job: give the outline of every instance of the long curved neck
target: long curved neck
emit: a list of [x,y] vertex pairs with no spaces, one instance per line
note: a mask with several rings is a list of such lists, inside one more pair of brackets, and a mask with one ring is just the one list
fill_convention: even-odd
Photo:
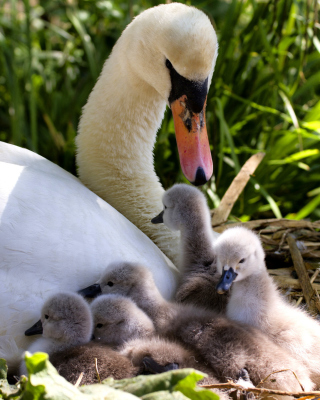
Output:
[[90,95],[79,124],[79,133],[76,140],[78,149],[77,158],[80,178],[85,185],[110,204],[148,235],[175,264],[177,258],[178,236],[168,231],[165,227],[152,225],[150,221],[162,208],[161,198],[164,191],[154,170],[153,161],[153,149],[157,132],[159,128],[165,111],[166,103],[154,89],[135,75],[125,57],[120,50],[119,46],[115,46],[111,56],[106,62],[100,77]]
[[[184,274],[196,272],[200,264],[207,265],[211,265],[214,260],[213,243],[214,239],[212,234],[212,230],[209,217],[206,213],[196,212],[195,215],[189,215],[188,221],[186,221],[181,230],[180,249],[179,269],[184,272]],[[195,267],[196,271],[192,271]]]

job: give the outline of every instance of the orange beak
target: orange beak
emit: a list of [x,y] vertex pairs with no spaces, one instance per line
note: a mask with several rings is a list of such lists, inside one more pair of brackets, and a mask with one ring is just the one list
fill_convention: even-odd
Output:
[[181,167],[184,175],[191,183],[197,186],[202,185],[209,180],[213,172],[213,166],[207,133],[205,118],[205,111],[206,101],[201,112],[197,114],[190,111],[187,106],[187,96],[184,95],[171,103],[171,108],[173,115],[176,137],[180,160]]

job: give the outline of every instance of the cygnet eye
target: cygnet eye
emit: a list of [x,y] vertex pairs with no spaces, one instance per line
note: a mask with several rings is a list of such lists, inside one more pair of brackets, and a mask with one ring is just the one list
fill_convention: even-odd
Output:
[[166,66],[169,70],[173,69],[173,67],[171,63],[167,58],[166,61]]
[[110,281],[106,284],[111,287],[114,285],[113,282]]
[[47,315],[45,315],[45,319],[48,319],[50,317]]
[[240,263],[244,263],[245,261],[245,259],[244,258],[240,260],[239,263],[240,265]]
[[98,328],[102,328],[103,326],[103,324],[99,323],[95,326]]

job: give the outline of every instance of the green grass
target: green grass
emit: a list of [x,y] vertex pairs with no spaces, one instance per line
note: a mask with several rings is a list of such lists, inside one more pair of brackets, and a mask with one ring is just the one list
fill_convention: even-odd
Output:
[[[268,217],[280,217],[320,219],[319,195],[320,179],[320,67],[319,14],[316,0],[274,0],[270,1],[240,0],[195,0],[187,3],[196,6],[206,12],[217,31],[219,39],[219,55],[207,102],[207,126],[214,159],[214,177],[204,188],[211,207],[216,206],[239,169],[252,154],[259,151],[267,152],[265,158],[233,209],[233,215],[244,220]],[[41,5],[27,0],[0,0],[0,139],[31,149],[75,173],[74,140],[81,111],[100,71],[116,40],[132,17],[146,8],[159,3],[154,1],[58,1],[41,1]],[[156,169],[164,186],[168,187],[178,181],[185,181],[180,169],[171,112],[167,111],[155,149]]]

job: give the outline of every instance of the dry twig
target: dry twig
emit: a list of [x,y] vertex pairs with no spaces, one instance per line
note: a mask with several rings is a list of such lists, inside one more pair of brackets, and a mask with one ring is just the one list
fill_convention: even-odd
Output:
[[260,152],[250,157],[243,166],[237,175],[234,179],[224,195],[219,206],[214,210],[212,220],[212,226],[216,226],[222,223],[226,222],[233,207],[236,201],[241,193],[248,182],[251,176],[254,172],[262,160],[265,155],[265,153]]
[[305,391],[297,392],[291,392],[271,389],[261,388],[246,388],[239,384],[231,381],[227,383],[216,384],[210,385],[201,385],[199,386],[208,389],[235,389],[240,390],[246,392],[250,392],[257,395],[263,395],[265,394],[270,395],[291,396],[297,398],[304,396],[320,396],[320,391],[316,391],[304,392]]
[[78,378],[74,386],[77,387],[79,386],[82,379],[84,375],[84,371],[83,373],[82,371]]
[[101,383],[100,375],[99,374],[97,362],[97,358],[95,358],[95,365],[96,373],[99,383]]

